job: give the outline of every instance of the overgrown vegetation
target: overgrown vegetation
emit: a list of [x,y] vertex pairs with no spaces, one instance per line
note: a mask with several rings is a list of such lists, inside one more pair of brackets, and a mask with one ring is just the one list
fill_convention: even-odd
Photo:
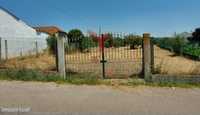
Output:
[[97,46],[98,45],[96,41],[95,43],[92,39],[93,38],[88,37],[84,37],[82,40],[81,45],[83,51],[81,52],[89,52],[89,49]]
[[191,44],[189,44],[185,46],[183,50],[184,51],[184,55],[185,54],[196,57],[200,59],[200,46],[195,45]]
[[188,37],[188,39],[191,43],[200,45],[200,28],[196,28],[198,29],[194,29],[196,30],[193,32],[191,37]]
[[52,54],[56,54],[56,43],[57,43],[55,35],[51,35],[53,36],[49,36],[47,39],[47,43],[49,52]]
[[130,49],[135,49],[140,46],[142,45],[142,37],[141,36],[130,34],[132,35],[125,36],[125,43],[126,45],[130,45]]
[[193,34],[193,36],[189,37],[186,36],[186,37],[179,35],[177,35],[173,37],[159,38],[153,39],[154,43],[160,47],[164,49],[166,49],[170,51],[175,53],[177,55],[182,55],[195,59],[200,59],[200,50],[199,37],[198,39],[199,35],[197,33],[200,31],[196,30]]
[[125,40],[120,37],[116,37],[115,39],[114,37],[113,43],[113,47],[117,48],[126,46],[125,41]]
[[181,55],[183,52],[183,48],[185,47],[186,43],[185,39],[178,36],[170,38],[159,38],[155,40],[156,44],[160,47],[171,51],[178,54],[179,55]]
[[64,79],[57,74],[55,73],[45,73],[38,70],[26,69],[20,68],[22,69],[12,69],[0,70],[0,80],[13,80],[28,81],[32,81],[49,82],[66,83],[80,85],[84,84],[89,85],[95,85],[99,84],[99,79],[97,77],[93,76],[90,74],[71,74],[66,78],[68,79]]
[[66,84],[85,85],[99,85],[118,86],[134,86],[132,87],[143,85],[157,87],[157,86],[162,87],[182,87],[186,88],[195,87],[200,87],[200,84],[183,83],[169,82],[162,82],[162,81],[154,83],[152,82],[146,82],[142,79],[137,78],[133,78],[121,80],[113,79],[108,79],[104,80],[97,77],[89,73],[82,74],[78,74],[72,73],[74,74],[69,74],[66,79],[61,78],[60,76],[55,73],[44,73],[40,71],[36,70],[25,69],[21,68],[22,69],[14,69],[0,70],[0,80],[9,80],[30,81],[50,82],[55,82],[59,84]]
[[[72,53],[78,51],[85,53],[90,51],[90,49],[94,47],[98,47],[100,41],[99,41],[96,35],[95,39],[93,36],[85,36],[81,30],[77,29],[71,29],[67,34],[68,40],[66,43],[65,47],[65,51],[68,53]],[[130,49],[136,49],[140,46],[142,45],[142,37],[137,35],[132,34],[125,36],[121,36],[119,35],[115,36],[115,35],[111,33],[107,33],[106,36],[107,37],[105,41],[104,42],[104,46],[107,48],[113,47],[116,48],[128,46],[130,46]],[[51,36],[47,39],[48,47],[49,47],[49,51],[53,54],[57,53],[56,52],[56,38],[55,36]]]

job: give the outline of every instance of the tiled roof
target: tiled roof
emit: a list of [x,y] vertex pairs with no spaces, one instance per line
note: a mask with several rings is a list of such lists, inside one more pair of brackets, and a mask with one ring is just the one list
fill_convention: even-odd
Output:
[[60,32],[64,32],[64,31],[55,26],[42,26],[38,27],[32,27],[38,32],[42,32],[46,33],[50,35],[54,35],[56,33]]

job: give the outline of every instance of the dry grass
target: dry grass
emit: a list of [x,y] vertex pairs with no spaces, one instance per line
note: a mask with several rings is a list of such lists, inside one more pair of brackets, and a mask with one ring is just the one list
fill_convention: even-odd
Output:
[[[121,76],[128,77],[134,74],[138,74],[141,71],[142,67],[142,50],[140,49],[135,50],[131,50],[127,47],[124,47],[120,48],[106,48],[105,51],[105,59],[107,60],[106,67],[106,75],[112,77],[119,77]],[[159,69],[159,72],[163,74],[200,74],[200,62],[198,61],[191,60],[180,56],[173,56],[173,53],[170,52],[166,50],[161,49],[157,47],[155,47],[155,68]],[[74,72],[91,72],[95,74],[100,76],[102,71],[102,66],[100,62],[101,57],[101,53],[100,53],[98,48],[92,48],[89,53],[83,53],[77,52],[70,54],[66,55],[67,66],[67,70],[68,69]],[[24,58],[17,58],[11,59],[2,64],[0,64],[0,68],[20,68],[37,69],[45,71],[52,70],[52,68],[55,68],[55,58],[47,53],[42,55],[37,58],[35,56],[31,56]]]
[[165,74],[171,74],[175,75],[186,74],[200,74],[200,61],[196,61],[189,59],[186,58],[181,56],[174,56],[174,54],[173,53],[166,50],[160,49],[160,48],[155,46],[154,52],[155,56],[155,68],[159,68],[160,69],[160,73]]
[[10,59],[5,62],[3,62],[0,66],[0,68],[21,68],[32,69],[36,69],[44,71],[51,70],[53,68],[55,68],[55,58],[53,56],[46,53],[45,54],[41,54],[39,57],[33,56],[35,55],[26,57],[19,58],[21,57],[15,58]]
[[[113,78],[115,77],[119,78],[120,77],[129,77],[135,74],[139,74],[141,72],[142,68],[142,50],[140,49],[134,50],[130,50],[130,48],[128,47],[123,47],[119,48],[105,48],[105,60],[107,60],[107,63],[105,64],[106,72],[106,76],[109,77]],[[71,54],[66,55],[66,57],[67,65],[68,69],[72,70],[76,72],[92,72],[96,74],[97,75],[101,76],[102,68],[102,66],[100,62],[101,60],[101,53],[98,48],[93,48],[87,53],[82,53],[78,52]]]

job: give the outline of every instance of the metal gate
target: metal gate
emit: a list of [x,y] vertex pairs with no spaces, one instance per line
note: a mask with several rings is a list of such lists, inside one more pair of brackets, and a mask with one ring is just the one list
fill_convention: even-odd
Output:
[[79,38],[68,38],[67,42],[65,46],[66,52],[66,64],[67,72],[70,73],[89,73],[99,77],[108,78],[126,78],[141,74],[142,68],[142,37],[135,35],[131,34],[115,33],[116,34],[110,33],[105,33],[107,34],[102,34],[98,36],[89,35],[85,37]]

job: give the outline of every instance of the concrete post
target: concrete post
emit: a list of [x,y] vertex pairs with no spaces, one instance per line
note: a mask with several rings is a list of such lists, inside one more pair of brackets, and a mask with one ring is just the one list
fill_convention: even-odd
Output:
[[144,68],[143,66],[144,71],[143,69],[144,73],[144,77],[146,81],[150,81],[151,79],[151,47],[152,49],[151,45],[150,34],[148,33],[144,33],[143,36],[143,64]]
[[58,51],[57,49],[58,61],[58,71],[61,76],[65,79],[66,79],[66,75],[65,62],[65,53],[64,42],[65,40],[64,35],[60,34],[62,33],[57,33],[57,47]]
[[151,73],[154,73],[155,60],[154,59],[154,44],[152,40],[151,41]]
[[0,36],[0,63],[2,60],[2,38]]
[[38,46],[38,42],[36,40],[35,42],[36,53],[36,57],[39,57],[39,53]]
[[8,44],[6,39],[5,42],[5,59],[8,60]]

